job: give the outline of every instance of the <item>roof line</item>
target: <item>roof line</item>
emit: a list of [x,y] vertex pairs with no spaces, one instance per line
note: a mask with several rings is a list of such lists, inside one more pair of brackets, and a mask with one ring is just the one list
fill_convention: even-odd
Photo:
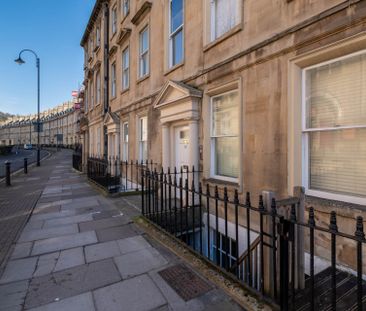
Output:
[[109,0],[96,0],[96,2],[93,9],[88,21],[88,22],[81,40],[80,43],[81,46],[84,46],[92,30],[97,17],[100,11],[102,3],[103,3]]

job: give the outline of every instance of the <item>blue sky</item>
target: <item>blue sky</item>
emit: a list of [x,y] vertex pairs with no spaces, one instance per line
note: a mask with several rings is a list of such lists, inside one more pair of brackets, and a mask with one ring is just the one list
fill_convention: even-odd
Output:
[[71,91],[76,90],[83,80],[83,51],[79,44],[94,4],[96,0],[12,0],[1,3],[0,34],[0,111],[19,114],[35,113],[37,108],[36,77],[35,57],[29,53],[23,53],[22,57],[27,63],[20,66],[14,62],[21,50],[27,48],[33,49],[39,56],[41,63],[41,110],[53,107],[71,98]]

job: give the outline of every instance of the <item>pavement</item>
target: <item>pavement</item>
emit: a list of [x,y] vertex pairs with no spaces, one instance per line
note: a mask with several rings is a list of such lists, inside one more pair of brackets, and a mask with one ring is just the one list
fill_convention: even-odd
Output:
[[[11,188],[1,188],[1,194],[6,193],[8,202],[20,200],[29,203],[23,214],[27,215],[34,207],[33,213],[19,235],[0,279],[0,311],[21,310],[45,311],[122,310],[134,311],[153,310],[159,311],[176,310],[198,311],[203,310],[242,310],[232,299],[208,280],[202,277],[162,245],[153,240],[139,227],[132,220],[141,213],[124,199],[106,197],[90,185],[84,176],[71,169],[71,152],[64,150],[44,161],[43,166],[32,171],[31,176],[19,177]],[[26,188],[35,186],[33,200],[26,199]],[[16,194],[12,187],[22,188]],[[1,220],[5,223],[9,218],[1,216]],[[6,235],[8,231],[4,229],[1,235]],[[29,178],[35,178],[33,183]],[[9,239],[15,236],[11,233]]]

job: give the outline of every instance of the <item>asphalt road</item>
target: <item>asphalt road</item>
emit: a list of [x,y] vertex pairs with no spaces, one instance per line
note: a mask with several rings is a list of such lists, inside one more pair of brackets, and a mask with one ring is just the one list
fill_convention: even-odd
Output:
[[[18,149],[14,148],[12,153],[8,155],[0,155],[0,178],[4,177],[5,175],[5,162],[10,160],[11,164],[11,172],[13,172],[23,168],[24,162],[24,158],[28,158],[28,164],[32,164],[30,163],[36,162],[37,155],[37,151],[36,149],[30,150]],[[41,150],[41,159],[47,155],[49,153],[45,150]]]

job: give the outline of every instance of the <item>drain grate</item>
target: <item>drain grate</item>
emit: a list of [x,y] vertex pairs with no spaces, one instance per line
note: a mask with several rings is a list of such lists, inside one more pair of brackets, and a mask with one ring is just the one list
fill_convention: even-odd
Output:
[[184,265],[179,264],[174,266],[170,267],[159,272],[160,276],[170,285],[181,298],[187,301],[202,295],[213,288]]

